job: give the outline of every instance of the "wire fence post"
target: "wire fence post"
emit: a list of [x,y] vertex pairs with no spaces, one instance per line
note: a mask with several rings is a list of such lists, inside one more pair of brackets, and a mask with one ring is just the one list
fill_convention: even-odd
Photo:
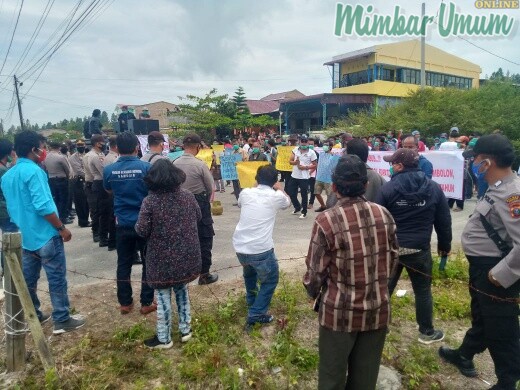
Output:
[[[7,233],[3,235],[3,244],[6,269],[9,269],[10,277],[16,288],[18,298],[26,318],[33,339],[44,369],[46,372],[55,368],[55,363],[38,318],[24,278],[21,266],[21,233]],[[24,351],[23,355],[25,355],[25,340],[24,343]],[[22,321],[21,326],[24,327],[25,325]]]
[[10,233],[5,233],[2,237],[2,253],[4,273],[5,307],[5,315],[4,322],[6,338],[6,364],[8,372],[20,371],[24,369],[25,365],[25,340],[26,336],[25,327],[24,314],[20,300],[18,296],[16,288],[12,278],[10,268],[7,264],[7,259],[13,253],[17,254],[18,259],[21,259],[21,242],[19,239],[16,246],[16,240],[12,240],[14,234]]

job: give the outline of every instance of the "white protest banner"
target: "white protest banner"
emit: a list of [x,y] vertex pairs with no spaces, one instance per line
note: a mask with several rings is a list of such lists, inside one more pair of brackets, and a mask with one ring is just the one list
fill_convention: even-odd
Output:
[[[148,143],[148,135],[137,135],[140,145],[141,152],[144,156],[149,150]],[[165,157],[169,152],[169,142],[168,140],[169,138],[167,134],[163,134],[165,141],[163,145],[163,151],[162,153]]]
[[[464,160],[462,156],[462,151],[430,151],[432,152],[420,153],[432,163],[433,167],[433,174],[432,179],[440,185],[446,197],[456,199],[463,199]],[[368,158],[367,164],[387,180],[390,180],[389,163],[383,160],[383,155],[390,155],[394,152],[382,152],[370,151]]]

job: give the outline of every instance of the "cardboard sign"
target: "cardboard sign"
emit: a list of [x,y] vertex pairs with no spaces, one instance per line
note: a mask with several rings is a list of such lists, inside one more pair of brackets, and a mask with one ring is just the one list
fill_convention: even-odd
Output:
[[267,165],[271,165],[266,161],[249,161],[245,162],[237,162],[236,166],[241,188],[249,188],[253,187],[256,181],[255,178],[259,167]]
[[220,165],[220,156],[224,151],[224,145],[212,145],[211,147],[215,153],[216,157],[216,165]]
[[238,180],[238,176],[236,167],[236,163],[243,160],[241,154],[234,154],[228,155],[221,156],[220,163],[221,175],[223,180]]
[[329,153],[321,152],[319,156],[317,169],[316,180],[325,183],[332,183],[332,175],[340,158],[340,155],[333,155]]
[[209,169],[211,168],[213,157],[213,150],[211,149],[201,149],[197,155],[196,158],[197,158],[205,162]]
[[278,154],[276,164],[276,169],[280,171],[292,171],[293,167],[293,166],[289,164],[289,161],[291,157],[292,151],[295,147],[293,146],[278,146],[277,148]]

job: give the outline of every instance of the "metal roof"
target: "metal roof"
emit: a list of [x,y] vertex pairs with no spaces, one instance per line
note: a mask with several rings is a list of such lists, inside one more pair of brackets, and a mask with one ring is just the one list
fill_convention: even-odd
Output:
[[377,47],[376,46],[372,46],[370,47],[350,52],[336,56],[333,57],[331,61],[325,63],[322,65],[332,65],[335,63],[339,63],[344,61],[345,60],[354,59],[367,56],[376,52]]

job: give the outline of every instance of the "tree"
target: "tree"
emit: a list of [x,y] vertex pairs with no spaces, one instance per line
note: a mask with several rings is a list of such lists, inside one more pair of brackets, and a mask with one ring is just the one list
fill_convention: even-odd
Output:
[[235,95],[234,95],[232,100],[235,106],[235,107],[237,114],[248,114],[250,113],[246,103],[246,98],[245,93],[242,87],[240,85],[235,92]]
[[102,111],[100,121],[101,119],[101,123],[105,126],[109,124],[109,122],[108,115],[106,111]]
[[111,116],[110,120],[112,123],[117,122],[117,117],[115,113],[112,113]]

